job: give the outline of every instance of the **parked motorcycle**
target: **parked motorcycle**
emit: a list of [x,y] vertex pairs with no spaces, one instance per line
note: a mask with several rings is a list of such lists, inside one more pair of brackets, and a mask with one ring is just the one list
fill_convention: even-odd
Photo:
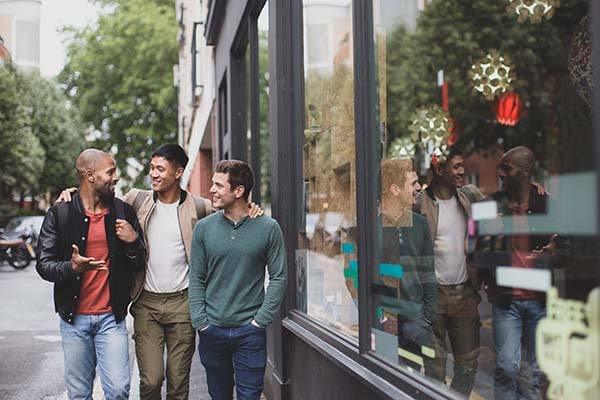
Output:
[[37,242],[37,234],[32,230],[29,229],[16,238],[8,238],[0,237],[0,261],[7,261],[10,265],[16,269],[25,269],[36,257],[36,253],[33,245]]

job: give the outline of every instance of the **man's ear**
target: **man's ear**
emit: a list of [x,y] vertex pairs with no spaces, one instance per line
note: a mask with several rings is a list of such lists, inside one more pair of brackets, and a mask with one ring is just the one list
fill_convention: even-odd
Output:
[[400,191],[400,187],[396,184],[391,184],[389,190],[392,194],[392,195],[396,196],[400,195],[401,189]]
[[434,167],[433,165],[433,171],[434,175],[442,176],[443,174],[443,168],[441,164],[441,163],[438,162]]
[[94,182],[95,180],[94,172],[91,169],[87,169],[85,173],[86,179],[90,182]]
[[182,167],[178,167],[175,172],[176,172],[175,176],[177,180],[178,179],[181,178],[182,174],[183,176],[184,168]]
[[234,192],[236,199],[242,198],[245,192],[245,187],[242,185],[238,185],[234,190]]

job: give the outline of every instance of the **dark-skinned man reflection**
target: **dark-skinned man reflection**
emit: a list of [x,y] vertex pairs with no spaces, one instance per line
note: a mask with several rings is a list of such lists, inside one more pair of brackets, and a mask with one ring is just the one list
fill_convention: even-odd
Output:
[[536,228],[530,216],[547,213],[547,196],[531,183],[533,169],[536,161],[533,152],[526,147],[520,146],[507,151],[500,160],[498,171],[501,182],[501,189],[485,200],[496,201],[498,218],[480,221],[480,235],[475,256],[489,301],[493,307],[493,325],[496,359],[494,392],[496,399],[536,399],[541,397],[540,386],[542,374],[537,363],[535,352],[535,331],[538,323],[546,314],[544,293],[517,287],[499,287],[496,280],[496,266],[510,266],[514,268],[548,268],[559,264],[564,260],[558,259],[557,244],[559,239],[556,235],[536,234]]
[[[436,285],[433,261],[433,247],[426,218],[411,212],[420,190],[417,174],[412,170],[412,160],[402,160],[390,159],[382,162],[381,168],[382,190],[381,216],[382,220],[382,263],[402,266],[402,277],[398,278],[382,275],[384,287],[394,289],[395,295],[380,295],[380,304],[384,311],[383,323],[386,331],[397,334],[399,347],[422,358],[426,375],[431,372],[430,359],[422,355],[422,346],[432,348],[432,322],[435,317],[436,301]],[[399,361],[420,371],[420,364],[401,357]]]

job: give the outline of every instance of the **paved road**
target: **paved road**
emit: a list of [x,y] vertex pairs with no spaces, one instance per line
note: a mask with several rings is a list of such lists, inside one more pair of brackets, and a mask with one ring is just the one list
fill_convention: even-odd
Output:
[[[66,391],[63,379],[63,359],[60,338],[58,317],[54,312],[52,296],[52,284],[42,280],[37,274],[33,262],[26,270],[17,271],[5,263],[0,263],[0,270],[0,372],[0,400],[67,400]],[[203,369],[196,354],[193,362],[190,387],[190,399],[208,399]],[[132,362],[132,383],[131,400],[139,399],[139,377],[133,351],[133,342],[130,341],[130,358]],[[94,400],[104,399],[98,380],[94,390]],[[128,318],[127,324],[131,332],[133,322]]]

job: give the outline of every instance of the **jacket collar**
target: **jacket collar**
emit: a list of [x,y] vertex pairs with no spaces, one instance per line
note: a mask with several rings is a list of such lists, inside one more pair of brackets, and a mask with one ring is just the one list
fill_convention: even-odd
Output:
[[[188,194],[185,190],[180,188],[180,196],[179,205],[183,204],[186,199]],[[158,195],[156,191],[153,191],[153,201],[156,203]]]
[[[430,197],[433,202],[437,203],[437,199],[434,194],[433,187],[435,185],[429,185],[425,190],[426,194]],[[454,195],[456,196],[458,192],[458,190],[455,190],[455,194]]]

